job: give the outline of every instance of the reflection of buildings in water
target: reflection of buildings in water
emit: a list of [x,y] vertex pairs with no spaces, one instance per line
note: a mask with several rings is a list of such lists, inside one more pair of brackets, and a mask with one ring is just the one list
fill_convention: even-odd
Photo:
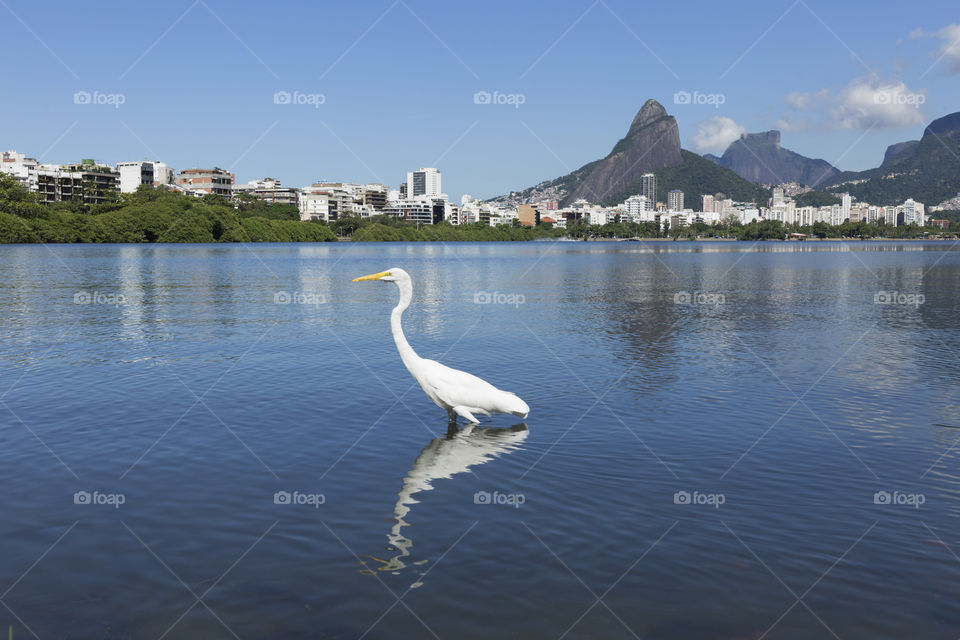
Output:
[[[405,478],[394,509],[395,523],[387,537],[393,550],[398,552],[388,560],[372,558],[383,565],[375,568],[380,571],[397,571],[407,566],[403,559],[409,558],[413,540],[403,534],[403,528],[411,525],[405,519],[418,501],[414,497],[417,493],[433,490],[432,481],[439,479],[448,479],[457,474],[468,472],[475,466],[483,464],[517,449],[530,433],[524,423],[508,428],[482,428],[471,425],[458,430],[452,425],[446,436],[434,439],[423,449]],[[424,564],[426,560],[411,563],[417,565]],[[364,573],[373,573],[369,568]]]

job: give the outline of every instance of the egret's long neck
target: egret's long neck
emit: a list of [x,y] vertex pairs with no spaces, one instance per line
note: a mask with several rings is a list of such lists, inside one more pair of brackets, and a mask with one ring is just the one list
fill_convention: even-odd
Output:
[[420,358],[408,343],[404,335],[402,327],[402,314],[408,307],[412,298],[412,284],[408,281],[398,281],[397,284],[400,291],[400,298],[396,307],[392,310],[391,317],[391,326],[393,337],[402,360],[406,367],[410,370],[413,364],[420,360]]

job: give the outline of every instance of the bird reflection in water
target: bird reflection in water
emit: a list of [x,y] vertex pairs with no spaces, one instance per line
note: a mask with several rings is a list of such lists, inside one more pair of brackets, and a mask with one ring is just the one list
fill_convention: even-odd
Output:
[[[403,529],[411,525],[405,519],[418,501],[413,497],[418,493],[433,489],[432,481],[439,479],[448,479],[457,474],[469,472],[472,467],[486,463],[501,455],[508,454],[517,449],[527,437],[529,433],[527,426],[523,423],[507,428],[486,428],[470,425],[458,430],[452,422],[445,437],[435,438],[422,450],[404,480],[394,510],[395,522],[387,536],[390,544],[389,549],[398,553],[387,560],[372,556],[367,556],[381,565],[374,568],[378,571],[396,572],[406,567],[408,562],[414,565],[424,565],[428,560],[409,562],[413,540],[403,534]],[[374,570],[368,567],[361,572],[373,576]],[[422,586],[422,582],[414,582],[411,588]]]

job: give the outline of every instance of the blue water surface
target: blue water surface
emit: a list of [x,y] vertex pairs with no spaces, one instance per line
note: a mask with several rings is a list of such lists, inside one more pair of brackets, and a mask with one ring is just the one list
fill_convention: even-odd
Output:
[[[960,249],[949,243],[610,243],[536,243],[1,246],[0,251],[0,549],[0,619],[16,638],[755,638],[956,638],[960,633],[960,497],[958,388]],[[389,334],[389,314],[398,296],[392,283],[350,281],[352,277],[402,266],[414,280],[414,302],[403,318],[407,337],[419,354],[467,370],[521,396],[532,408],[528,419],[492,415],[476,427],[449,431],[446,413],[427,400],[403,366]]]

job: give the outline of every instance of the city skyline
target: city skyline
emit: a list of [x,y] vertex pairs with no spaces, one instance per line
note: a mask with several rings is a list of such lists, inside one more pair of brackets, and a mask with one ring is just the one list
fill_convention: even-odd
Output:
[[[35,156],[40,162],[66,164],[87,157],[111,164],[149,158],[178,168],[224,166],[245,182],[270,175],[294,186],[325,180],[380,182],[397,188],[412,167],[444,166],[444,188],[455,202],[466,193],[485,199],[561,175],[607,153],[622,126],[649,96],[658,99],[678,119],[683,148],[716,154],[735,134],[780,128],[784,146],[849,170],[877,166],[888,144],[918,138],[928,121],[957,109],[960,36],[948,3],[930,3],[921,21],[910,8],[891,5],[882,11],[821,3],[743,4],[737,13],[705,3],[691,8],[704,18],[679,30],[662,29],[665,24],[684,24],[680,8],[611,2],[558,3],[548,16],[534,7],[500,4],[455,10],[438,3],[398,2],[328,10],[313,6],[266,13],[247,3],[198,2],[146,7],[113,6],[100,15],[67,5],[52,13],[24,2],[8,2],[1,11],[10,15],[0,29],[9,51],[17,52],[17,73],[50,81],[12,86],[1,112],[10,126],[1,146]],[[418,78],[403,72],[403,59],[423,65]]]

